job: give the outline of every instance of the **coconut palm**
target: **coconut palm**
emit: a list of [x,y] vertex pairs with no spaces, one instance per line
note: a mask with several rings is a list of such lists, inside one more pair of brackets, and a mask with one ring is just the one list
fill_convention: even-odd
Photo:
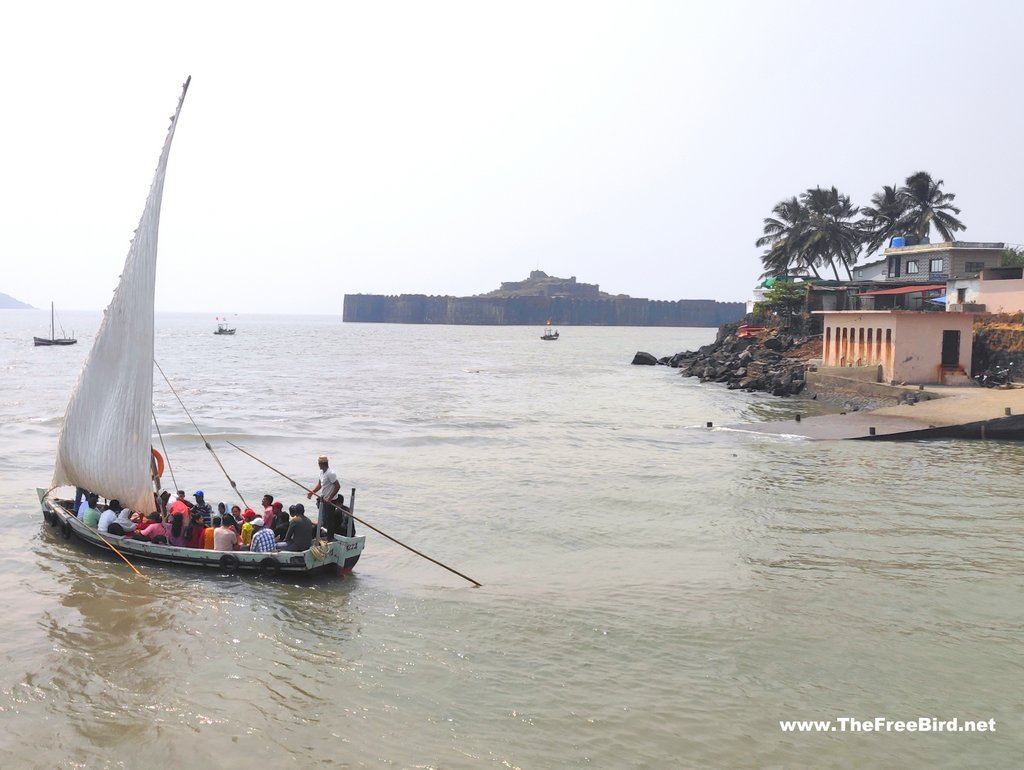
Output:
[[928,172],[920,171],[908,176],[904,186],[899,189],[899,196],[904,206],[903,226],[906,232],[910,232],[921,238],[929,237],[930,228],[933,224],[945,241],[952,241],[955,232],[965,229],[965,225],[954,215],[960,213],[960,209],[952,204],[956,194],[942,192],[943,180],[934,180]]
[[903,232],[902,225],[906,212],[906,204],[897,187],[885,185],[882,190],[871,197],[871,205],[860,208],[862,236],[864,240],[866,253],[870,254],[888,242],[890,238]]
[[765,270],[763,277],[774,275],[803,274],[809,270],[815,277],[821,278],[813,262],[803,262],[804,255],[800,247],[807,224],[807,212],[797,197],[793,196],[776,204],[772,211],[774,216],[765,218],[763,228],[764,235],[754,243],[759,247],[768,247],[761,259]]
[[841,280],[835,263],[841,264],[846,270],[848,279],[853,280],[850,268],[856,261],[862,246],[862,233],[854,219],[859,209],[850,203],[849,196],[840,194],[835,186],[825,189],[818,187],[809,189],[801,195],[801,202],[807,213],[808,221],[800,243],[804,262],[830,266],[837,281]]

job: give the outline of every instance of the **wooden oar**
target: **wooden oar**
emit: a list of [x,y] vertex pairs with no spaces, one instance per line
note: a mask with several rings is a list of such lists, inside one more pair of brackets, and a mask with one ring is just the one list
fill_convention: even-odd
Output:
[[[395,543],[461,577],[481,588],[481,583],[404,543],[349,512],[348,515],[360,523]],[[230,441],[227,443],[281,476],[287,479],[301,488],[311,495],[312,491],[296,480]]]

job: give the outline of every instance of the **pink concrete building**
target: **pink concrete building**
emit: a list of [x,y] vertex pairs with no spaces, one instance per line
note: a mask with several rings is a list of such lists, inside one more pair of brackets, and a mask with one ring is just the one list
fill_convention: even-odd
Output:
[[955,312],[960,310],[969,309],[991,313],[1018,313],[1024,311],[1024,267],[1003,267],[983,270],[979,276],[950,280],[947,289],[947,310]]
[[823,367],[880,367],[882,382],[917,384],[964,384],[970,381],[974,314],[893,310],[823,312]]

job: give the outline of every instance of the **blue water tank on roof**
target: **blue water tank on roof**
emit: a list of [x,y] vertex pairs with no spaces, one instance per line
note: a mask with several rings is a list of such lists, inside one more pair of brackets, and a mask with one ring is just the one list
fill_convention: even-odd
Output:
[[905,247],[906,243],[905,237],[901,236],[896,236],[891,239],[890,246],[893,248],[901,248]]

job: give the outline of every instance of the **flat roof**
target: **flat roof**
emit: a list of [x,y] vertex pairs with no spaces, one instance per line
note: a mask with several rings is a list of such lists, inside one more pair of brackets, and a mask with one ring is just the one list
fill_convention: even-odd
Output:
[[896,295],[937,290],[946,290],[946,284],[915,286],[907,286],[903,287],[862,292],[856,296],[890,295]]
[[919,310],[893,309],[872,309],[870,310],[831,310],[811,311],[811,314],[823,315],[830,314],[844,314],[855,315],[874,314],[897,315],[911,315],[918,316],[922,315],[935,316],[958,316],[981,315],[990,315],[986,312],[963,311]]
[[946,241],[942,242],[910,245],[899,247],[887,247],[882,253],[886,255],[896,255],[934,251],[944,251],[961,249],[968,250],[1002,250],[1006,247],[1004,242],[980,242]]

